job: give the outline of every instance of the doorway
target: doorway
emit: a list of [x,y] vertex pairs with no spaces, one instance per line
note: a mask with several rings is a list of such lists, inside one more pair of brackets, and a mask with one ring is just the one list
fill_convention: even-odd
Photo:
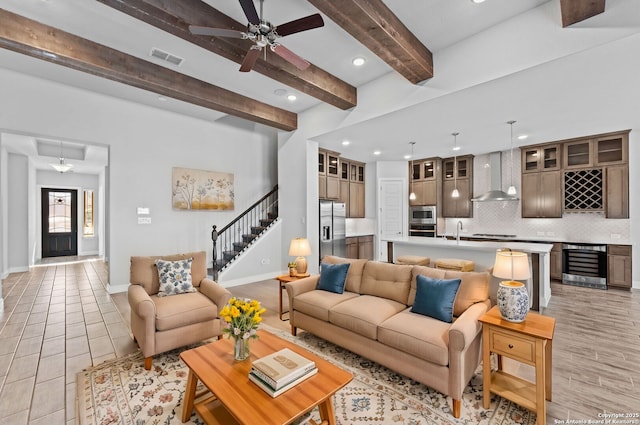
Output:
[[42,233],[42,258],[65,256],[73,256],[77,255],[77,233],[78,229],[77,216],[77,190],[46,188],[41,189],[41,201],[42,209],[41,213]]

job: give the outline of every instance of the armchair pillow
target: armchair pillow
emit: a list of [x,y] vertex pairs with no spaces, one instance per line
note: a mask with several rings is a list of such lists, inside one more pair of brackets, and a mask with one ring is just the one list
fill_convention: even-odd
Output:
[[158,297],[168,296],[178,294],[185,293],[196,292],[192,282],[191,272],[192,258],[174,261],[167,261],[159,259],[155,262],[158,272],[160,288],[159,287]]
[[453,306],[461,280],[459,279],[450,279],[448,280],[431,278],[423,275],[418,275],[416,278],[417,289],[414,303],[412,307],[411,311],[415,313],[431,317],[447,323],[452,323],[453,319]]
[[322,263],[321,266],[318,289],[341,294],[344,292],[345,285],[348,272],[350,265],[349,263],[336,264]]

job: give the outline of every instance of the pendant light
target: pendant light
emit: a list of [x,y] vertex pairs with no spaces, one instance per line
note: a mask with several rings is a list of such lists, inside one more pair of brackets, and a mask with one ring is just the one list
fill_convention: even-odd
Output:
[[[454,164],[453,168],[454,184],[454,189],[452,192],[451,197],[454,198],[459,198],[460,194],[457,188],[457,154],[454,154]],[[455,132],[451,134],[454,136],[454,149],[453,147],[454,152],[457,152],[457,136],[460,132]]]
[[409,200],[411,201],[415,201],[416,199],[416,195],[413,189],[413,178],[414,158],[414,146],[416,142],[409,142],[411,146],[411,166],[410,170],[411,186],[411,191],[409,195]]
[[50,163],[49,165],[57,171],[61,173],[64,173],[70,170],[74,166],[71,164],[65,163],[65,159],[63,155],[63,146],[61,141],[60,143],[60,155],[58,159],[60,161],[57,163]]
[[510,195],[515,196],[517,193],[515,186],[513,184],[513,163],[514,165],[513,158],[513,124],[517,121],[513,120],[511,120],[507,122],[510,126],[510,160],[511,164],[510,177],[510,186],[508,187],[507,194]]

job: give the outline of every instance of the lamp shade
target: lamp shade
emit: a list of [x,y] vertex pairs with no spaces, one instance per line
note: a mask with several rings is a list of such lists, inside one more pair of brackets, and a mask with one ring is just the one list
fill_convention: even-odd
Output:
[[496,252],[496,258],[493,270],[493,276],[500,278],[514,280],[522,280],[530,278],[530,273],[528,257],[526,253],[513,251],[509,249],[503,249]]
[[289,250],[289,256],[307,256],[311,254],[311,250],[309,242],[306,238],[296,238],[292,239]]

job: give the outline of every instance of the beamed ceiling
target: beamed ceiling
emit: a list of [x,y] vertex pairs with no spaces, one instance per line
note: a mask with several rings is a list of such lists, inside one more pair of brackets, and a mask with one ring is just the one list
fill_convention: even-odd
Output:
[[[54,65],[38,66],[0,52],[0,66],[67,83],[75,79],[82,88],[127,98],[202,118],[218,120],[227,115],[286,131],[298,129],[298,113],[321,105],[337,112],[367,110],[370,105],[359,106],[358,89],[384,79],[391,81],[407,93],[406,102],[396,106],[378,105],[382,115],[410,106],[418,86],[432,92],[450,93],[520,71],[517,67],[494,75],[487,73],[482,60],[464,70],[467,81],[455,86],[447,78],[460,78],[458,70],[440,66],[450,60],[449,52],[473,38],[490,37],[493,28],[504,28],[524,15],[557,14],[544,19],[555,21],[553,31],[572,31],[583,22],[605,12],[605,0],[490,0],[478,5],[468,0],[331,0],[264,0],[264,17],[276,25],[319,12],[326,23],[323,27],[281,37],[282,44],[310,62],[309,68],[301,70],[265,48],[249,74],[237,71],[253,42],[243,39],[192,35],[188,25],[203,26],[245,31],[247,19],[238,0],[4,0],[0,9],[0,45],[4,50]],[[121,87],[89,80],[64,74],[64,68],[174,100],[163,105],[134,91],[127,95]],[[184,63],[177,66],[159,61],[148,54],[155,47],[185,59]],[[606,6],[618,11],[618,16],[633,8],[631,0],[611,0]],[[350,63],[355,56],[364,56],[368,62],[357,70]],[[550,60],[578,52],[573,48],[550,56]],[[295,103],[288,102],[283,94],[295,94],[298,98]],[[604,18],[602,27],[611,26]],[[477,50],[471,55],[483,58]],[[367,100],[378,99],[368,93]],[[259,0],[255,0],[256,9],[260,10]],[[637,26],[637,17],[629,26]]]

